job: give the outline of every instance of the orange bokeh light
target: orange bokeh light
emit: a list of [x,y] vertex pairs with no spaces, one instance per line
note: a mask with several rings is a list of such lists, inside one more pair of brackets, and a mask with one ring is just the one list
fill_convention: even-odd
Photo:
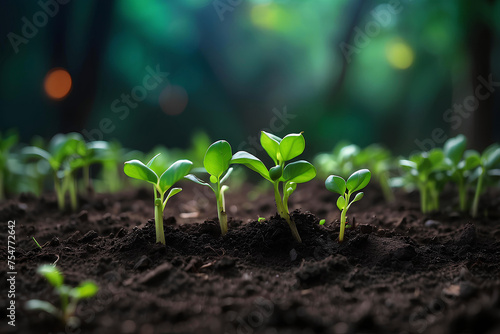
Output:
[[56,68],[49,71],[46,76],[44,82],[44,88],[47,95],[51,98],[57,100],[63,99],[70,92],[72,85],[72,80],[70,75],[67,70],[60,68]]

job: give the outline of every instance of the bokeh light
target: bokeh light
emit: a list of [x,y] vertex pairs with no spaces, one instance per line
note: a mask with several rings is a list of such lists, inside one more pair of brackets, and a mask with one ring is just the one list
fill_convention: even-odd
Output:
[[55,100],[60,100],[67,96],[71,89],[72,85],[72,80],[70,74],[65,69],[61,68],[54,68],[48,72],[45,78],[44,83],[44,89],[48,97]]
[[188,95],[186,91],[183,87],[176,85],[170,85],[164,88],[159,97],[159,101],[161,109],[165,114],[173,116],[178,115],[185,111],[185,109],[188,103]]
[[386,48],[386,56],[389,64],[398,69],[405,69],[409,68],[412,64],[414,60],[414,53],[410,46],[403,41],[397,40],[398,41],[393,41],[388,44]]

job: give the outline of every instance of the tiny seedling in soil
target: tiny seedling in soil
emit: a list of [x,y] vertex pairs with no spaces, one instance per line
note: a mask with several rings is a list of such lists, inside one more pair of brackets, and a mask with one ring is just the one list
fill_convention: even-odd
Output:
[[403,177],[398,179],[398,185],[409,187],[417,187],[420,193],[421,212],[424,213],[439,209],[439,195],[448,181],[448,176],[446,172],[445,157],[442,149],[436,148],[428,152],[424,152],[412,155],[409,160],[401,160],[399,161],[404,173]]
[[361,190],[368,184],[371,178],[371,172],[367,169],[363,169],[353,173],[346,181],[341,176],[331,175],[326,179],[325,184],[326,187],[329,191],[341,194],[337,201],[337,206],[341,212],[341,222],[339,237],[339,242],[342,242],[344,238],[344,234],[346,226],[346,215],[348,210],[353,203],[362,199],[365,193],[361,192],[357,193],[351,202],[350,199],[354,192]]
[[[481,155],[479,161],[479,165],[471,176],[471,180],[476,182],[476,188],[471,210],[471,216],[476,217],[478,213],[479,201],[481,193],[489,186],[493,184],[493,179],[500,177],[500,145],[494,144],[486,148]],[[473,155],[479,155],[477,154],[472,154]]]
[[70,286],[64,285],[64,276],[55,266],[49,265],[43,265],[38,268],[37,272],[46,278],[50,285],[52,285],[55,291],[60,296],[60,310],[50,302],[34,299],[29,300],[24,307],[28,310],[44,311],[54,316],[62,321],[64,325],[79,326],[79,320],[75,315],[77,305],[80,300],[93,297],[98,291],[98,286],[93,282],[88,280],[80,283],[77,287],[71,288]]
[[65,193],[69,192],[72,210],[76,210],[77,206],[77,200],[76,185],[74,177],[74,169],[72,169],[70,163],[72,156],[74,157],[78,151],[78,146],[82,145],[83,139],[79,133],[70,133],[68,134],[58,134],[53,137],[49,144],[48,151],[35,146],[26,147],[21,152],[26,155],[44,159],[49,162],[51,168],[53,173],[54,183],[54,188],[56,193],[59,209],[63,210],[65,206]]
[[467,141],[466,137],[463,135],[458,135],[457,137],[451,138],[445,142],[443,150],[445,157],[445,164],[447,167],[447,173],[451,180],[456,184],[458,188],[459,206],[461,211],[464,212],[467,210],[467,190],[469,182],[469,177],[473,171],[480,165],[481,161],[479,153],[472,150],[466,151]]
[[[300,242],[302,242],[294,221],[290,217],[288,205],[289,196],[295,191],[297,183],[303,183],[312,180],[316,175],[316,169],[312,164],[304,160],[294,162],[285,164],[289,160],[293,159],[302,154],[305,148],[305,140],[302,133],[288,135],[283,138],[278,137],[262,130],[260,140],[262,146],[274,162],[275,166],[268,169],[263,162],[253,155],[245,151],[240,151],[234,154],[230,163],[241,164],[258,173],[265,179],[272,183],[274,188],[275,199],[279,215],[286,220],[290,228],[295,239]],[[280,192],[280,183],[282,183],[282,192]]]
[[266,218],[264,217],[259,217],[258,220],[259,223],[262,223],[266,221]]
[[163,170],[159,177],[157,171],[150,168],[154,161],[160,154],[156,154],[147,164],[145,164],[138,160],[131,160],[124,163],[124,173],[129,177],[149,182],[149,183],[153,184],[154,196],[156,242],[158,243],[165,244],[165,238],[163,224],[163,213],[168,200],[173,196],[183,190],[181,188],[172,188],[165,198],[165,194],[175,183],[182,179],[188,174],[192,167],[192,162],[188,160],[179,160],[173,163],[167,170]]
[[35,238],[36,237],[32,237],[33,240],[37,246],[38,247],[41,249],[42,249],[42,247]]
[[323,225],[327,222],[326,221],[325,219],[321,219],[319,222],[319,225]]
[[220,140],[213,143],[207,150],[204,157],[203,162],[205,170],[210,174],[210,184],[204,181],[192,174],[187,175],[186,178],[198,184],[211,188],[216,197],[218,217],[222,235],[226,234],[228,229],[227,224],[227,214],[225,208],[225,199],[224,194],[228,187],[222,184],[227,180],[233,169],[229,167],[232,155],[232,150],[230,144],[224,140]]

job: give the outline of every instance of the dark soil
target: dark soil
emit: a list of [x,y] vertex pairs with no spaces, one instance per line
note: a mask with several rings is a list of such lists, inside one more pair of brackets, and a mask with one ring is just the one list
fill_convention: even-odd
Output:
[[[7,326],[7,279],[1,281],[1,333],[197,333],[490,333],[500,333],[500,201],[498,193],[485,195],[480,218],[475,219],[453,210],[454,192],[448,191],[442,200],[442,212],[424,216],[419,212],[418,195],[398,193],[396,204],[385,205],[377,188],[367,189],[365,198],[351,207],[349,218],[352,228],[347,230],[345,242],[338,244],[339,213],[335,206],[336,196],[325,190],[321,181],[300,186],[291,199],[294,218],[303,241],[301,245],[295,242],[286,223],[276,217],[272,193],[265,193],[252,202],[245,197],[250,186],[228,193],[226,200],[230,221],[228,234],[222,239],[216,218],[202,220],[215,215],[215,198],[196,185],[184,184],[184,191],[169,202],[165,215],[166,246],[156,244],[151,193],[149,189],[80,199],[81,209],[76,213],[58,213],[54,196],[47,195],[39,199],[26,194],[0,204],[1,238],[0,253],[5,263],[7,258],[7,221],[16,220],[16,327]],[[95,280],[101,289],[95,298],[81,302],[77,311],[82,323],[81,329],[65,328],[48,314],[24,311],[26,300],[36,298],[58,303],[57,297],[44,279],[36,274],[37,266],[57,261],[68,284],[75,285],[83,279]],[[31,236],[35,236],[44,249],[37,248]],[[267,217],[267,222],[256,222],[259,216]],[[323,217],[327,222],[322,227],[318,223]]]

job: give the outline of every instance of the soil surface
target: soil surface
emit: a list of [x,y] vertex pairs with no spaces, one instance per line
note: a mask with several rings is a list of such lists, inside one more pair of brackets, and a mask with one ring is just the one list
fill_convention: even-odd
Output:
[[[133,190],[110,195],[101,194],[81,198],[78,212],[58,212],[54,195],[48,194],[40,198],[25,194],[0,203],[1,240],[0,255],[7,262],[7,221],[15,220],[16,241],[15,280],[16,327],[7,325],[8,290],[10,286],[5,278],[0,282],[1,333],[138,333],[143,334],[166,333],[337,333],[500,333],[500,196],[497,192],[484,195],[481,217],[475,219],[455,211],[456,195],[451,189],[445,192],[439,213],[424,215],[419,212],[418,193],[397,193],[397,203],[385,204],[377,187],[368,187],[363,200],[354,204],[348,214],[350,225],[343,243],[338,243],[339,213],[335,206],[337,196],[327,191],[321,181],[300,185],[290,199],[292,214],[303,242],[295,242],[286,223],[275,215],[274,197],[270,192],[256,193],[248,183],[227,193],[226,202],[230,222],[228,235],[221,237],[216,215],[214,195],[201,187],[190,183],[183,184],[184,191],[170,200],[165,211],[166,246],[155,244],[152,189]],[[101,287],[96,297],[80,302],[77,312],[81,320],[81,328],[66,328],[48,314],[24,311],[25,302],[33,298],[46,300],[58,305],[58,298],[45,280],[35,273],[39,264],[54,263],[64,272],[66,284],[75,285],[86,279],[93,279]],[[33,235],[44,248],[39,249],[32,240]],[[256,220],[259,216],[267,218],[263,223]],[[319,220],[324,218],[327,224],[319,225]]]

